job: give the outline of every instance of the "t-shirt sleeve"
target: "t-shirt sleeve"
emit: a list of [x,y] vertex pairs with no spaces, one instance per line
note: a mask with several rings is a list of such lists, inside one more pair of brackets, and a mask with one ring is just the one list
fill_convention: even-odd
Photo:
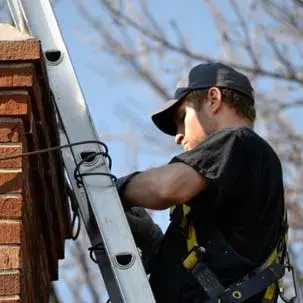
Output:
[[239,180],[244,177],[245,157],[243,145],[241,139],[235,131],[221,131],[210,136],[209,138],[194,149],[179,155],[173,158],[169,163],[182,162],[190,166],[198,172],[212,184],[218,187],[219,190],[224,191],[234,191],[239,185]]

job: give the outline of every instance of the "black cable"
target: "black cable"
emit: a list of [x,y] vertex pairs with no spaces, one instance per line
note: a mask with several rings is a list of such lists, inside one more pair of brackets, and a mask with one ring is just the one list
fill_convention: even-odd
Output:
[[[70,148],[70,151],[76,164],[74,171],[74,177],[77,182],[78,186],[83,188],[86,196],[87,201],[89,201],[89,197],[83,181],[83,176],[91,176],[95,175],[106,176],[111,178],[114,183],[118,179],[113,174],[109,173],[96,172],[86,173],[81,173],[80,170],[81,165],[95,159],[96,156],[101,155],[107,159],[109,168],[111,171],[112,164],[112,160],[109,154],[108,148],[106,144],[100,141],[94,140],[90,140],[82,141],[71,143],[66,130],[64,126],[63,120],[58,107],[55,101],[54,96],[51,91],[50,97],[55,108],[55,112],[59,121],[59,127],[61,127],[67,140],[68,144],[42,149],[37,150],[20,154],[3,157],[0,157],[0,161],[5,160],[12,159],[20,157],[24,157],[57,151],[66,148]],[[70,198],[71,204],[71,208],[73,213],[73,217],[71,223],[71,228],[73,231],[76,222],[78,219],[78,225],[75,234],[72,234],[71,239],[76,240],[80,232],[81,224],[79,213],[79,206],[76,201],[77,201],[74,191],[73,191],[68,184],[68,195]],[[98,144],[105,150],[103,151],[90,153],[89,155],[85,157],[77,164],[75,153],[71,147],[85,144]],[[94,263],[98,263],[94,256],[93,253],[97,250],[105,251],[104,244],[101,242],[94,245],[88,249],[90,253],[90,257]]]
[[106,152],[95,152],[91,154],[82,159],[76,166],[74,172],[74,178],[76,179],[78,186],[82,186],[83,184],[82,176],[83,177],[84,176],[99,175],[111,177],[114,182],[117,180],[116,176],[112,175],[114,174],[106,173],[100,173],[102,172],[94,173],[95,172],[89,173],[80,173],[80,169],[81,165],[85,163],[85,162],[89,162],[90,160],[95,158],[98,155],[102,155],[106,158],[108,159],[108,163],[109,169],[111,169],[112,163],[112,161],[110,155]]
[[[102,155],[108,160],[108,164],[110,171],[112,166],[112,160],[109,154],[107,145],[102,142],[98,142],[98,144],[101,144],[105,152],[96,152],[92,153],[83,159],[78,163],[72,149],[71,148],[71,152],[74,158],[74,162],[77,163],[74,172],[74,178],[76,179],[78,187],[82,186],[84,190],[86,197],[87,201],[89,201],[89,197],[85,187],[83,183],[83,176],[100,175],[107,176],[111,178],[115,183],[117,179],[113,174],[107,173],[80,173],[80,168],[82,164],[86,162],[90,162],[90,160],[94,160],[97,155]],[[61,126],[69,144],[71,144],[70,140],[69,140],[67,132],[64,126],[63,120],[60,114],[60,112],[56,102],[53,94],[51,92],[53,103],[56,109],[57,113]],[[73,215],[72,226],[73,227],[77,218],[79,223],[78,228],[74,237],[75,239],[78,237],[80,230],[80,219],[78,211],[78,204],[77,206],[77,210],[73,211],[74,217]],[[93,257],[93,253],[96,249],[100,250],[100,249],[104,250],[104,247],[102,243],[98,243],[98,244],[93,246],[89,248],[90,253],[90,257],[93,261],[93,262],[97,263],[97,260]],[[72,193],[73,197],[74,195],[73,191]],[[108,302],[111,300],[109,298]],[[73,209],[73,204],[72,207]]]
[[[72,189],[68,186],[71,208],[73,215],[71,223],[71,239],[75,241],[78,237],[80,233],[81,227],[81,222],[79,212],[79,207],[75,194]],[[55,108],[55,114],[58,120],[58,128],[61,128],[63,132],[68,143],[69,144],[71,144],[71,142],[64,125],[62,117],[60,113],[60,111],[56,102],[55,97],[52,91],[50,91],[50,95],[52,103]],[[74,160],[74,163],[77,163],[76,157],[74,152],[72,148],[70,148],[70,151]],[[73,233],[76,221],[78,222],[77,228],[75,233]],[[66,167],[64,163],[65,168],[66,170]],[[107,147],[105,147],[106,149],[107,151]]]
[[[22,157],[29,157],[35,155],[40,154],[57,151],[66,148],[70,148],[74,146],[88,144],[97,144],[101,146],[104,150],[104,152],[94,152],[87,156],[78,163],[77,164],[75,160],[76,166],[74,172],[74,176],[77,182],[77,185],[83,187],[85,191],[86,197],[89,202],[89,197],[87,193],[86,189],[83,183],[83,176],[101,175],[110,177],[114,183],[117,179],[112,173],[104,173],[100,172],[96,173],[80,173],[80,167],[86,162],[94,158],[98,155],[104,156],[108,161],[109,170],[111,169],[112,163],[111,157],[108,153],[108,148],[105,143],[95,140],[85,140],[87,141],[82,141],[60,145],[53,147],[23,153],[4,157],[0,157],[0,161]],[[73,216],[71,224],[72,231],[78,219],[78,225],[75,234],[70,237],[74,240],[76,240],[80,232],[81,222],[78,209],[79,208],[76,202],[76,198],[74,193],[71,188],[68,187],[68,196],[70,197]],[[95,247],[91,247],[92,251]]]
[[74,146],[88,144],[98,144],[102,146],[105,150],[104,154],[105,153],[108,153],[108,149],[106,145],[103,142],[95,140],[87,140],[85,141],[81,141],[67,144],[63,145],[60,145],[53,147],[43,149],[39,149],[34,151],[22,153],[20,154],[3,157],[0,157],[0,161],[5,160],[12,159],[20,157],[30,156],[44,153],[51,152]]
[[[71,228],[73,231],[75,223],[78,218],[78,225],[75,234],[71,236],[73,240],[76,240],[80,232],[81,224],[79,213],[79,207],[76,201],[77,201],[73,191],[72,193],[73,199],[71,199],[71,206],[73,213]],[[81,163],[76,165],[74,172],[74,176],[77,182],[77,186],[79,187],[81,186],[84,191],[87,201],[89,201],[89,196],[85,187],[83,184],[82,176],[88,176],[88,174],[80,174],[79,168],[82,163],[96,157],[97,153],[93,153],[82,159]],[[58,120],[59,120],[59,126],[62,130],[67,140],[68,144],[71,144],[67,131],[64,125],[62,117],[58,106],[56,102],[55,97],[52,91],[50,93],[52,102],[55,108]],[[111,168],[112,162],[107,145],[105,143],[97,141],[97,144],[99,144],[103,147],[104,151],[102,154],[104,156],[108,159],[108,165],[110,170]],[[102,173],[102,175],[106,175],[110,177],[115,182],[117,178],[111,174],[106,173]],[[69,149],[73,157],[75,163],[77,163],[76,157],[72,148]]]
[[[81,222],[79,214],[79,207],[76,201],[76,197],[74,192],[67,184],[68,195],[70,199],[71,207],[73,214],[72,220],[71,223],[71,227],[72,233],[71,238],[72,240],[76,240],[78,237],[80,233],[81,226]],[[74,229],[76,221],[77,223],[78,221],[77,229],[76,227],[76,232],[73,234]]]
[[102,242],[100,242],[96,244],[89,248],[88,249],[90,253],[90,257],[94,263],[98,263],[98,261],[96,259],[93,255],[93,253],[97,250],[104,252],[105,250],[104,246]]

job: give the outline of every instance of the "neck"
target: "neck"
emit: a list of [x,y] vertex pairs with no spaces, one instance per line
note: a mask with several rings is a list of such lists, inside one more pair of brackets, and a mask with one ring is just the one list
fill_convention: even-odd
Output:
[[253,123],[247,119],[243,117],[236,115],[237,116],[224,117],[224,119],[218,121],[218,129],[220,129],[232,127],[246,127],[253,128]]

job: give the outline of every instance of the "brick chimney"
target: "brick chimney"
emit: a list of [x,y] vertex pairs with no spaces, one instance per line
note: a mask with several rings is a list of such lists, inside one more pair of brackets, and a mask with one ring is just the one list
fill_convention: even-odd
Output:
[[[64,184],[64,177],[62,161],[59,151],[32,156],[0,161],[0,302],[35,302],[43,303],[49,301],[51,281],[58,279],[58,260],[64,258],[64,240],[70,237],[70,221],[67,196]],[[50,93],[41,46],[39,41],[25,34],[21,33],[11,26],[6,24],[0,24],[0,157],[18,154],[59,145],[59,137],[53,105],[50,97]]]

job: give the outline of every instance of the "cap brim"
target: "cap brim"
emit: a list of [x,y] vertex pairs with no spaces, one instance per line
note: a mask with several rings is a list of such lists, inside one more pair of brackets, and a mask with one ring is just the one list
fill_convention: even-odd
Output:
[[177,129],[175,124],[173,121],[173,116],[178,106],[181,99],[171,99],[163,104],[158,111],[153,114],[151,118],[154,123],[160,130],[169,135],[174,136],[176,135]]

